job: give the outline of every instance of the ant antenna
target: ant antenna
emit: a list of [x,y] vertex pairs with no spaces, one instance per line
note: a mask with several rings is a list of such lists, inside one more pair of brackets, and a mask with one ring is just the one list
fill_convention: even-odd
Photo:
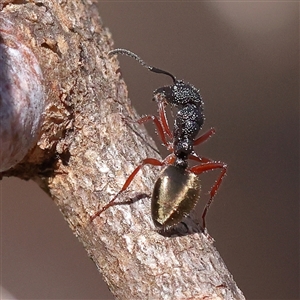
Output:
[[152,66],[147,65],[139,56],[134,53],[130,51],[125,49],[118,48],[108,52],[109,57],[110,56],[116,54],[126,55],[133,58],[141,64],[142,66],[155,73],[159,73],[167,75],[171,77],[174,83],[176,83],[176,79],[175,76],[168,72],[157,68]]

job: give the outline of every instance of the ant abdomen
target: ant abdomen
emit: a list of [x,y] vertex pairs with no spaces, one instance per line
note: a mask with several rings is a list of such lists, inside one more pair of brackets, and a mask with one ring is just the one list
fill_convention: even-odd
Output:
[[153,222],[157,228],[166,228],[171,227],[177,224],[193,210],[200,197],[201,186],[199,177],[193,173],[185,169],[172,165],[168,165],[160,174],[154,186],[151,206]]

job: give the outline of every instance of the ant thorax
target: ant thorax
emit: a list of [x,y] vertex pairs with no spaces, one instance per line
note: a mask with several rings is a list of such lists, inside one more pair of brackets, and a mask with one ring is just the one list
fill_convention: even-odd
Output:
[[177,113],[175,119],[173,131],[173,150],[176,157],[177,158],[175,164],[184,168],[186,168],[187,164],[186,162],[189,156],[193,151],[193,145],[194,141],[202,127],[204,122],[203,103],[200,93],[194,86],[181,80],[176,80],[173,85],[162,87],[154,91],[154,95],[153,99],[157,102],[163,102],[177,108]]

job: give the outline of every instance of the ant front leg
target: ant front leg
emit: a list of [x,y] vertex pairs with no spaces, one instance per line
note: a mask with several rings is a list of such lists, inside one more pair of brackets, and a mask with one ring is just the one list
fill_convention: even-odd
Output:
[[164,131],[171,140],[173,140],[173,135],[170,128],[166,114],[166,110],[165,109],[166,105],[165,102],[160,101],[158,104],[158,110],[161,124],[164,129]]
[[115,203],[114,203],[118,196],[127,189],[138,172],[144,165],[162,166],[166,163],[164,161],[162,162],[156,159],[152,158],[146,158],[141,162],[139,166],[136,167],[136,168],[130,175],[127,179],[120,191],[115,195],[113,199],[108,202],[110,203],[107,204],[101,209],[94,214],[90,219],[92,221],[102,213],[110,207],[115,205]]
[[128,119],[124,119],[128,122],[134,123],[143,124],[149,121],[153,121],[153,122],[157,129],[157,132],[164,146],[169,150],[170,144],[167,140],[165,134],[165,132],[162,125],[160,121],[156,116],[152,115],[147,115],[135,121],[130,120]]
[[151,115],[147,115],[135,121],[130,120],[126,118],[125,120],[128,122],[134,123],[143,124],[149,121],[153,121],[154,125],[156,126],[157,132],[163,144],[166,148],[172,152],[173,152],[172,143],[168,141],[167,142],[167,137],[172,140],[173,139],[173,135],[169,126],[168,121],[166,116],[165,105],[164,103],[160,102],[158,104],[159,110],[158,108],[159,115],[159,119],[157,116]]
[[209,208],[213,201],[213,199],[217,192],[227,171],[227,164],[220,162],[216,162],[211,160],[207,158],[201,157],[192,156],[188,158],[198,161],[202,163],[189,169],[191,172],[197,175],[199,175],[204,172],[211,171],[217,169],[221,169],[221,172],[213,186],[210,191],[210,198],[206,204],[203,211],[202,215],[202,219],[203,229],[207,228],[206,227],[206,223],[205,219]]

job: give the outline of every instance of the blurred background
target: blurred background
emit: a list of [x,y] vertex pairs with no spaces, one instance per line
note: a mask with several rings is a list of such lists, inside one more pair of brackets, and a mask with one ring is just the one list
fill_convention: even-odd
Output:
[[[117,47],[130,49],[142,57],[147,63],[171,72],[178,78],[186,80],[200,89],[204,100],[206,120],[204,130],[214,126],[218,132],[208,142],[196,148],[199,154],[229,164],[228,173],[207,218],[209,232],[216,241],[216,246],[238,285],[248,299],[299,299],[299,164],[299,2],[154,2],[100,1],[98,6],[104,25],[110,29]],[[1,210],[1,283],[7,292],[2,291],[2,298],[31,299],[113,299],[105,284],[101,284],[98,272],[50,199],[33,182],[25,182],[10,177],[0,182]],[[156,105],[151,101],[153,89],[172,83],[168,77],[149,72],[129,57],[119,57],[122,74],[128,85],[129,95],[139,114],[156,114]],[[208,191],[219,172],[202,176],[203,191]],[[208,197],[204,192],[203,202],[196,207],[200,214]],[[148,130],[156,138],[151,125]],[[161,148],[162,156],[167,153]]]

